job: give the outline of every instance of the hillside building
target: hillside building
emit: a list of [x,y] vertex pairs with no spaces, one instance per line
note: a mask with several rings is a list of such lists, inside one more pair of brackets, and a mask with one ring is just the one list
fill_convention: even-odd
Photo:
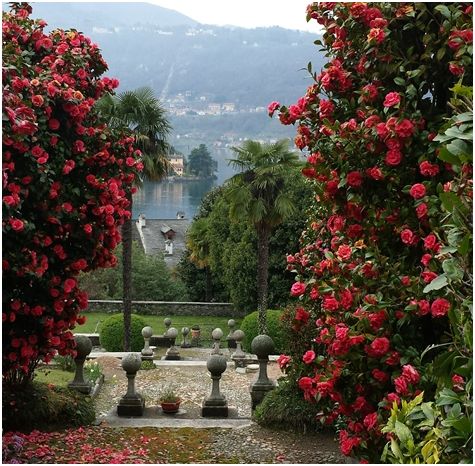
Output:
[[170,164],[173,170],[177,176],[183,176],[184,172],[184,160],[183,156],[175,154],[171,156],[170,157]]

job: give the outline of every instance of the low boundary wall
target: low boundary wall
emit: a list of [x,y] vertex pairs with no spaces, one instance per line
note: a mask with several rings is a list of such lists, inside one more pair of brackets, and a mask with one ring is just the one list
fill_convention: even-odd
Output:
[[[244,317],[245,313],[235,309],[232,303],[215,303],[193,302],[173,302],[151,301],[132,301],[132,312],[145,315],[172,316],[170,315],[191,316],[205,316],[228,317]],[[116,313],[122,311],[122,300],[89,300],[89,304],[86,312],[97,312]]]

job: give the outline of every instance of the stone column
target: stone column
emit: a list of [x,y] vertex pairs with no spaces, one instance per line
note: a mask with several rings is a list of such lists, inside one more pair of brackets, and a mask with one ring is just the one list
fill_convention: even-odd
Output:
[[118,416],[142,416],[145,406],[145,401],[141,395],[135,391],[135,379],[137,371],[140,369],[142,360],[140,353],[128,353],[122,360],[122,367],[126,373],[128,381],[127,393],[122,398],[119,402],[117,409]]
[[212,384],[212,390],[210,396],[205,399],[202,406],[201,415],[204,417],[228,417],[228,408],[227,401],[224,395],[220,393],[219,383],[222,373],[226,370],[227,366],[226,360],[224,356],[219,354],[211,354],[207,361],[207,368],[211,374]]
[[181,330],[181,331],[183,338],[181,345],[181,348],[188,348],[191,346],[190,343],[187,342],[187,337],[190,332],[190,329],[187,327],[183,327]]
[[214,342],[212,347],[211,354],[222,354],[220,350],[220,341],[223,336],[223,331],[219,328],[217,328],[212,331],[212,337]]
[[149,326],[147,326],[142,329],[142,335],[144,338],[144,348],[141,350],[142,360],[153,360],[153,351],[150,347],[150,338],[151,338],[153,334],[153,329]]
[[167,335],[170,328],[172,322],[170,318],[166,318],[164,319],[165,329],[164,336],[169,336]]
[[234,362],[236,368],[246,368],[246,354],[242,350],[241,343],[245,335],[243,331],[238,329],[233,332],[233,337],[236,343],[236,351],[232,354],[231,358]]
[[89,394],[92,388],[90,382],[84,380],[84,375],[83,368],[86,358],[90,353],[92,349],[92,345],[91,341],[87,336],[81,335],[75,335],[76,346],[76,350],[77,354],[75,358],[76,369],[74,378],[68,385],[68,387],[75,390],[85,394]]
[[250,390],[252,402],[252,411],[256,408],[257,405],[261,403],[266,393],[275,388],[275,383],[267,377],[267,365],[269,360],[268,356],[274,352],[274,344],[271,338],[267,335],[258,335],[252,340],[251,347],[252,353],[257,355],[259,366],[259,372],[257,380],[250,386]]
[[179,351],[175,345],[175,339],[176,339],[178,335],[178,331],[176,328],[172,327],[167,331],[167,337],[171,338],[172,340],[171,346],[168,349],[164,358],[166,360],[181,360],[180,356]]
[[230,319],[229,321],[228,319],[228,327],[230,328],[230,332],[226,338],[228,344],[228,348],[231,349],[235,349],[236,347],[236,342],[234,339],[233,335],[236,324],[236,323],[234,319]]

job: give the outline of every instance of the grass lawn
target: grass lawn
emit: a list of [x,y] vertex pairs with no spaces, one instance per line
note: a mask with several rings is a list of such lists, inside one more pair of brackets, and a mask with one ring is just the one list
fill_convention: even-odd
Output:
[[[182,327],[186,327],[190,328],[197,323],[201,329],[201,336],[203,340],[211,340],[211,333],[213,329],[219,327],[223,331],[224,335],[223,339],[229,334],[229,328],[227,324],[229,317],[201,316],[169,316],[172,322],[171,326],[176,328],[179,332],[179,339],[181,339],[181,331]],[[87,317],[85,324],[78,326],[74,329],[74,333],[100,333],[102,322],[113,314],[105,313],[87,312],[83,314]],[[152,327],[155,336],[165,333],[164,319],[168,316],[141,315],[146,324]],[[235,319],[238,329],[242,319]]]
[[35,372],[36,375],[35,378],[36,381],[46,383],[50,383],[58,386],[62,386],[66,387],[68,383],[74,379],[74,372],[70,372],[64,371],[60,369],[48,367],[39,367]]

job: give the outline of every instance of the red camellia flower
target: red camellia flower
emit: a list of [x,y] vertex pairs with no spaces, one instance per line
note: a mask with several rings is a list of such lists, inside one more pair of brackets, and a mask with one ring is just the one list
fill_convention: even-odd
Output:
[[426,194],[426,189],[424,185],[420,183],[415,183],[410,189],[409,194],[415,199],[419,199],[425,196]]
[[362,186],[363,178],[361,173],[357,171],[353,171],[347,174],[347,182],[349,186],[354,187],[358,187]]
[[367,41],[370,42],[375,42],[379,44],[383,42],[385,37],[385,33],[383,29],[377,28],[372,28],[367,36]]
[[379,337],[374,339],[372,343],[366,349],[367,354],[371,357],[378,358],[383,356],[387,354],[389,350],[390,346],[389,340],[385,337]]
[[389,92],[385,97],[385,99],[383,103],[384,107],[390,107],[398,105],[400,102],[400,94],[397,92]]
[[419,164],[420,173],[425,176],[432,177],[438,174],[439,172],[439,166],[431,163],[427,161],[424,161]]
[[309,364],[314,360],[316,356],[314,351],[313,350],[309,350],[305,352],[302,358],[302,359],[305,364]]
[[23,231],[24,227],[24,223],[22,220],[13,218],[9,220],[10,225],[15,232],[18,232]]
[[402,367],[402,376],[406,378],[409,382],[410,383],[414,385],[420,382],[420,375],[418,371],[411,365],[407,364]]
[[409,229],[407,228],[403,230],[402,230],[400,235],[401,237],[402,242],[408,245],[412,245],[414,243],[415,237],[414,233]]
[[448,312],[450,310],[451,306],[450,302],[444,298],[437,298],[432,302],[431,307],[431,313],[432,317],[441,317],[445,316]]
[[350,259],[352,252],[352,250],[350,246],[346,245],[340,245],[337,251],[337,256],[342,260],[346,261]]
[[299,296],[305,293],[306,288],[306,284],[301,282],[297,282],[293,284],[291,288],[291,295],[294,296]]
[[279,365],[280,369],[284,369],[288,366],[291,361],[291,357],[283,354],[277,358],[277,362]]
[[385,163],[390,166],[397,166],[401,163],[402,159],[402,153],[398,150],[389,150],[386,154]]
[[295,320],[302,322],[304,324],[306,324],[308,322],[310,315],[311,314],[301,307],[298,307],[296,310]]

